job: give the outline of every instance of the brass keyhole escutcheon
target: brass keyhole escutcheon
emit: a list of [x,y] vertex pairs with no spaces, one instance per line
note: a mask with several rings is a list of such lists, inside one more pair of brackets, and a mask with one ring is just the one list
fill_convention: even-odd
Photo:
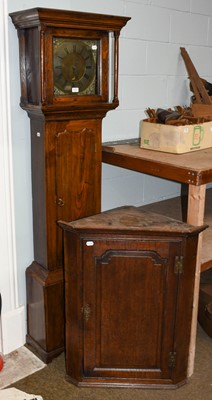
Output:
[[58,198],[57,203],[58,206],[63,207],[65,203],[62,198]]

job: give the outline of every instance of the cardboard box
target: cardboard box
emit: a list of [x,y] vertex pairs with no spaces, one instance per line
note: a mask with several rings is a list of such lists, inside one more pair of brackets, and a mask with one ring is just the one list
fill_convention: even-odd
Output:
[[175,153],[179,154],[203,149],[207,148],[212,147],[212,121],[197,125],[185,125],[179,126],[160,124],[148,122],[148,120],[142,120],[140,127],[140,147],[153,150],[165,152]]

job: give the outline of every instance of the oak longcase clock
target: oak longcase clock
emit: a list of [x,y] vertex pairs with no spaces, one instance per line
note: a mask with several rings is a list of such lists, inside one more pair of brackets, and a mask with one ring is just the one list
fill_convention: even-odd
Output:
[[102,120],[108,111],[115,109],[118,105],[118,44],[120,32],[130,18],[126,17],[40,8],[35,8],[9,14],[18,32],[20,61],[21,95],[20,106],[27,111],[31,125],[32,193],[33,203],[34,251],[34,262],[26,269],[27,303],[27,319],[28,325],[27,342],[34,347],[42,359],[47,362],[64,350],[64,290],[62,240],[62,232],[56,223],[60,219],[69,221],[101,212],[101,134]]

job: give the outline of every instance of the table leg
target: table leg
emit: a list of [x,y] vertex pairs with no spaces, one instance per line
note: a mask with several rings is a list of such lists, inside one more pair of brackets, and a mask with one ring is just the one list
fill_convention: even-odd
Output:
[[[194,368],[195,351],[196,343],[196,333],[197,329],[198,309],[199,293],[200,279],[201,261],[202,241],[202,232],[199,236],[197,255],[196,270],[195,282],[194,286],[193,309],[190,344],[189,352],[188,369],[188,377],[192,375]],[[206,195],[206,185],[197,186],[189,185],[188,198],[188,205],[187,222],[195,226],[199,226],[204,224],[205,197]]]

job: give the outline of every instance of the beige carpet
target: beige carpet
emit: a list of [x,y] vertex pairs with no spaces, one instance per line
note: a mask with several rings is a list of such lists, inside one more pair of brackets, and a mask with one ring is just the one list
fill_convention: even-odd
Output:
[[201,327],[198,327],[197,344],[195,366],[195,372],[185,385],[175,390],[159,389],[143,389],[131,388],[127,389],[109,388],[79,388],[66,381],[65,374],[65,358],[63,354],[56,358],[43,369],[14,384],[15,387],[28,393],[39,393],[43,398],[43,400],[212,400],[212,339],[203,331]]
[[0,400],[42,400],[44,399],[40,396],[39,396],[32,394],[28,394],[24,392],[14,388],[10,388],[12,389],[6,389],[0,390]]
[[[10,385],[19,380],[24,378],[45,367],[46,365],[24,346],[5,356],[4,357],[4,366],[0,373],[0,390]],[[1,396],[0,399],[1,400]]]

